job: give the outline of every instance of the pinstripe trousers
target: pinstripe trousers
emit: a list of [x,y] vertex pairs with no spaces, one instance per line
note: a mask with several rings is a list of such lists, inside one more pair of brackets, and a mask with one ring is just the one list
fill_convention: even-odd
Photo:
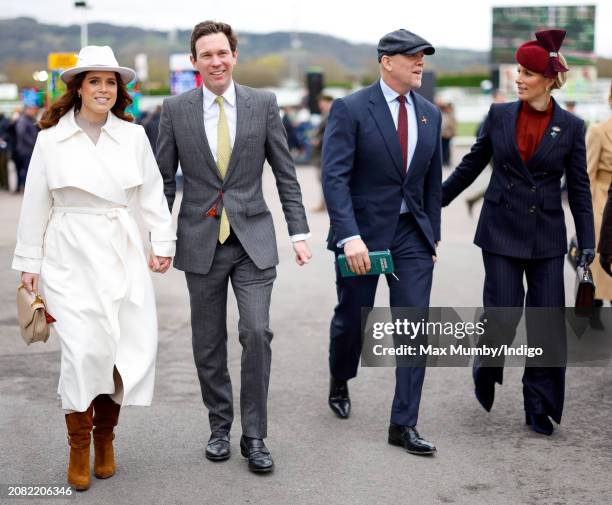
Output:
[[229,433],[233,420],[233,398],[231,381],[227,366],[227,326],[226,321],[228,284],[230,281],[237,300],[239,314],[238,335],[242,347],[240,403],[242,431],[245,436],[264,439],[267,435],[267,399],[271,360],[271,342],[273,334],[269,327],[269,310],[273,283],[276,277],[276,267],[260,270],[253,262],[235,236],[231,234],[227,242],[217,245],[210,271],[205,275],[189,272],[185,272],[190,297],[193,353],[201,388],[203,402],[208,409],[211,433]]
[[[483,297],[484,307],[565,307],[565,299],[563,272],[564,256],[536,259],[520,259],[482,251],[485,270],[485,279]],[[523,384],[524,406],[526,412],[547,414],[559,424],[563,409],[565,382],[565,367],[548,367],[526,366],[522,380]],[[533,327],[538,327],[541,333],[542,324],[530,324],[528,312],[527,317],[527,338],[531,346],[549,338],[554,338],[564,343],[565,328],[561,319],[557,318],[547,328],[546,334],[535,334]],[[474,375],[485,373],[501,385],[503,377],[503,367],[483,371],[480,360],[474,362]],[[526,280],[527,290],[525,290],[524,280]],[[517,314],[519,319],[522,309]],[[509,339],[515,338],[513,333]]]

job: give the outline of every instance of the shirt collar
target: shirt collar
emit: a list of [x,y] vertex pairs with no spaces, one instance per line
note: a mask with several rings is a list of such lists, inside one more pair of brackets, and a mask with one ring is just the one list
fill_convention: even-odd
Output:
[[[230,106],[234,107],[236,103],[236,93],[234,81],[232,80],[229,86],[225,92],[221,95],[224,99]],[[204,109],[206,110],[210,108],[215,102],[217,96],[211,91],[203,84],[202,84],[204,103]]]
[[[74,107],[70,111],[60,118],[56,127],[59,141],[65,140],[78,132],[82,132],[83,131],[78,125],[75,120]],[[121,120],[115,116],[112,112],[109,112],[105,123],[102,127],[103,132],[104,131],[114,140],[119,143],[121,137],[119,133],[120,124]]]
[[[387,103],[391,103],[396,100],[399,95],[396,91],[386,84],[382,77],[379,82],[384,96]],[[406,103],[412,107],[412,96],[410,91],[408,94],[404,95],[406,99]]]

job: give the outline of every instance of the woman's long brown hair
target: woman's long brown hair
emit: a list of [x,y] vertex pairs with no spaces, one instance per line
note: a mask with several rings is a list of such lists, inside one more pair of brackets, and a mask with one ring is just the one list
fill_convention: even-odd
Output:
[[[56,125],[62,117],[74,107],[77,112],[81,107],[81,99],[78,95],[78,91],[81,87],[84,80],[88,72],[81,72],[74,77],[67,85],[67,89],[55,103],[51,105],[42,117],[38,124],[41,129],[46,129]],[[111,110],[114,115],[123,120],[131,122],[135,119],[131,114],[126,113],[125,110],[133,101],[128,92],[126,86],[120,77],[119,73],[115,72],[117,80],[117,97],[116,102]]]

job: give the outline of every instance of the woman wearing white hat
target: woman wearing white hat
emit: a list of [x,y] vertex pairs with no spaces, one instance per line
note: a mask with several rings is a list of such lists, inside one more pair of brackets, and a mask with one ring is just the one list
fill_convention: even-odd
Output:
[[149,260],[150,270],[163,273],[168,269],[175,250],[176,235],[163,191],[162,179],[143,128],[132,123],[132,117],[124,111],[132,101],[125,86],[136,76],[133,70],[119,66],[110,47],[87,46],[80,51],[76,66],[63,72],[60,77],[67,85],[67,91],[49,109],[40,122],[41,127],[29,168],[18,231],[18,239],[12,266],[21,273],[22,281],[29,290],[37,291],[39,282],[61,344],[61,368],[58,391],[65,414],[70,446],[68,481],[79,490],[88,489],[90,482],[89,456],[92,427],[94,444],[94,475],[100,479],[114,475],[115,465],[112,443],[121,405],[149,405],[152,400],[157,342],[157,324],[154,294],[140,233],[131,213],[132,206],[138,208],[149,230],[152,250]]

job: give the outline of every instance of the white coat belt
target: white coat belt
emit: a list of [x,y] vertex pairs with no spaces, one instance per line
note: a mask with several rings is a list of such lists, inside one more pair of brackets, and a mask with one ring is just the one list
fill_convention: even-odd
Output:
[[53,206],[52,213],[68,214],[72,213],[79,214],[104,215],[110,220],[116,220],[127,233],[127,245],[123,247],[121,237],[115,232],[110,240],[123,266],[124,271],[122,287],[114,298],[118,300],[127,296],[130,301],[138,306],[142,306],[144,299],[144,289],[145,281],[142,277],[143,273],[142,263],[143,259],[141,251],[141,239],[135,222],[131,216],[131,210],[127,207],[98,208],[94,207],[77,207]]

